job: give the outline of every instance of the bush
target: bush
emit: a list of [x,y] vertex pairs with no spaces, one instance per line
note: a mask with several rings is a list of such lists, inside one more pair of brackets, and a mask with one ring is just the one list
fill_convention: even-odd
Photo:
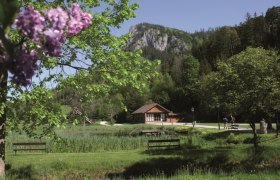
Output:
[[177,127],[173,130],[177,133],[182,134],[189,134],[190,130],[191,132],[191,127]]
[[225,144],[225,140],[223,139],[217,139],[215,140],[216,144],[220,146]]
[[240,143],[240,139],[236,137],[234,133],[230,133],[226,140],[227,143],[232,144],[230,143],[235,144],[236,144]]
[[244,139],[243,143],[246,144],[253,144],[254,142],[253,138],[247,137],[249,138]]
[[175,130],[176,133],[190,135],[198,135],[202,134],[202,132],[196,128],[190,127],[176,127]]

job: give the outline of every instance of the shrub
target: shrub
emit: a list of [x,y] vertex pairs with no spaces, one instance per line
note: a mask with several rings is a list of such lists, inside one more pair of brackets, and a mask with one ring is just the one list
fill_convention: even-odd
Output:
[[216,144],[220,146],[225,144],[225,140],[223,139],[217,139],[215,140]]
[[243,143],[246,144],[253,144],[254,141],[253,138],[247,137],[249,138],[244,139]]
[[240,143],[240,139],[236,137],[234,133],[230,133],[226,140],[226,142],[230,144],[231,143],[236,144]]
[[190,130],[191,132],[191,127],[177,127],[173,130],[177,133],[182,134],[189,134]]
[[202,134],[202,132],[196,128],[190,127],[176,127],[175,130],[175,132],[181,134],[194,135],[198,135]]

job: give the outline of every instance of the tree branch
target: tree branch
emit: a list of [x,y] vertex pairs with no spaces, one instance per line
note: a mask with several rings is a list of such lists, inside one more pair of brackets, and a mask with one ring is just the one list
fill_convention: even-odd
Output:
[[83,70],[90,71],[88,70],[90,69],[81,67],[77,66],[74,66],[70,64],[62,63],[58,63],[60,62],[56,63],[61,66],[65,66],[78,70]]

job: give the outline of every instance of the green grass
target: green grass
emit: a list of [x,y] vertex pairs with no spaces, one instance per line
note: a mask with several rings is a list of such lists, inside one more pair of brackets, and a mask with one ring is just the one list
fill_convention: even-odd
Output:
[[[116,151],[129,150],[140,150],[146,148],[147,140],[153,138],[160,138],[158,137],[139,136],[139,132],[144,129],[160,129],[164,128],[160,126],[144,125],[138,125],[110,126],[105,126],[96,125],[92,126],[70,126],[64,129],[60,128],[56,130],[57,135],[60,139],[56,141],[46,138],[42,140],[47,142],[48,146],[48,151],[53,153],[64,152],[69,152],[73,153],[84,152],[82,153],[91,152]],[[21,141],[25,142],[32,141],[40,141],[37,139],[29,138],[24,135],[21,135],[10,131],[7,138],[6,149],[10,153],[12,150],[12,142],[17,142]],[[171,138],[175,136],[172,129],[170,131],[170,127],[164,127],[167,132],[165,138]]]
[[[145,153],[135,150],[137,151],[125,151],[113,152],[91,153],[50,153],[46,154],[40,153],[18,153],[16,156],[12,154],[8,154],[6,159],[7,163],[12,165],[12,169],[8,171],[8,176],[15,176],[19,175],[17,171],[25,168],[31,172],[25,176],[34,177],[43,177],[60,176],[63,174],[71,174],[71,172],[81,173],[89,177],[99,177],[103,176],[107,173],[120,173],[125,169],[123,168],[131,166],[136,162],[140,161],[144,161],[151,158],[149,154]],[[177,157],[173,154],[171,155],[154,155],[153,158],[162,157]]]
[[[91,153],[50,153],[44,154],[46,153],[18,153],[18,155],[8,154],[7,158],[7,162],[13,165],[12,167],[16,168],[23,167],[28,165],[32,165],[36,168],[44,169],[44,167],[46,171],[55,171],[63,169],[64,170],[74,169],[79,170],[89,169],[98,171],[99,170],[103,170],[122,169],[122,167],[130,165],[134,162],[148,158],[148,155],[146,154],[139,153],[139,151],[122,151],[118,152],[113,152]],[[57,167],[59,164],[63,164],[63,166],[59,168]]]
[[[259,176],[264,177],[268,174],[274,180],[280,172],[275,170],[279,168],[279,164],[272,168],[261,167],[256,166],[256,168],[249,166],[246,162],[251,161],[257,163],[254,165],[259,165],[258,159],[251,159],[253,152],[251,146],[235,146],[206,148],[200,148],[196,146],[187,146],[180,150],[168,150],[164,151],[158,150],[149,152],[136,150],[113,152],[87,153],[51,153],[47,154],[41,153],[18,153],[17,155],[9,154],[7,156],[6,162],[12,165],[11,169],[7,172],[7,177],[13,179],[18,179],[23,178],[30,179],[34,178],[39,179],[47,178],[52,179],[94,179],[98,178],[103,179],[111,177],[118,179],[133,177],[141,179],[167,179],[165,178],[178,179],[190,178],[199,179],[213,179],[231,177],[236,180],[242,177],[257,177]],[[265,147],[258,157],[261,157],[268,162],[272,158],[279,157],[279,152],[272,157],[263,157],[267,148],[271,149],[271,147]]]
[[143,177],[143,179],[150,180],[163,180],[169,178],[167,179],[174,180],[185,180],[190,179],[203,180],[207,179],[208,180],[217,180],[215,179],[224,180],[239,180],[243,179],[250,180],[271,180],[278,179],[278,178],[280,174],[279,172],[275,172],[275,174],[271,174],[271,172],[262,172],[258,173],[254,172],[248,173],[240,172],[236,172],[232,174],[221,174],[217,175],[210,172],[202,172],[201,170],[197,170],[197,172],[193,173],[188,173],[188,170],[186,169],[181,169],[175,176],[171,177],[167,177],[163,175],[155,176],[149,176]]
[[[7,152],[6,163],[11,164],[11,168],[7,172],[7,179],[109,179],[107,178],[119,179],[202,179],[274,179],[279,177],[280,159],[280,140],[275,138],[275,134],[265,134],[259,135],[260,147],[254,150],[252,143],[252,132],[227,131],[214,129],[206,129],[181,126],[128,125],[120,126],[105,126],[95,125],[93,126],[82,126],[68,127],[65,129],[57,129],[56,132],[61,139],[60,141],[55,141],[46,138],[51,153],[46,154],[42,153],[26,152],[20,152],[14,157],[12,150],[11,143],[17,141],[35,141],[37,140],[12,132],[9,133],[7,139]],[[158,150],[147,151],[147,140],[155,138],[171,138],[178,137],[181,139],[182,148],[179,150]],[[139,136],[139,132],[144,129],[162,129],[166,131],[166,135],[159,137]]]

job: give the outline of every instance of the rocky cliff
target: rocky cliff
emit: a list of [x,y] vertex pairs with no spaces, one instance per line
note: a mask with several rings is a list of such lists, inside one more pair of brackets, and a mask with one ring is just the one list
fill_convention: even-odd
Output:
[[143,23],[144,24],[139,24],[131,27],[130,30],[131,37],[128,42],[127,46],[129,50],[134,50],[146,48],[153,48],[160,51],[164,51],[169,53],[180,54],[187,52],[191,50],[191,35],[183,31],[177,30],[178,29],[167,28],[162,26]]

